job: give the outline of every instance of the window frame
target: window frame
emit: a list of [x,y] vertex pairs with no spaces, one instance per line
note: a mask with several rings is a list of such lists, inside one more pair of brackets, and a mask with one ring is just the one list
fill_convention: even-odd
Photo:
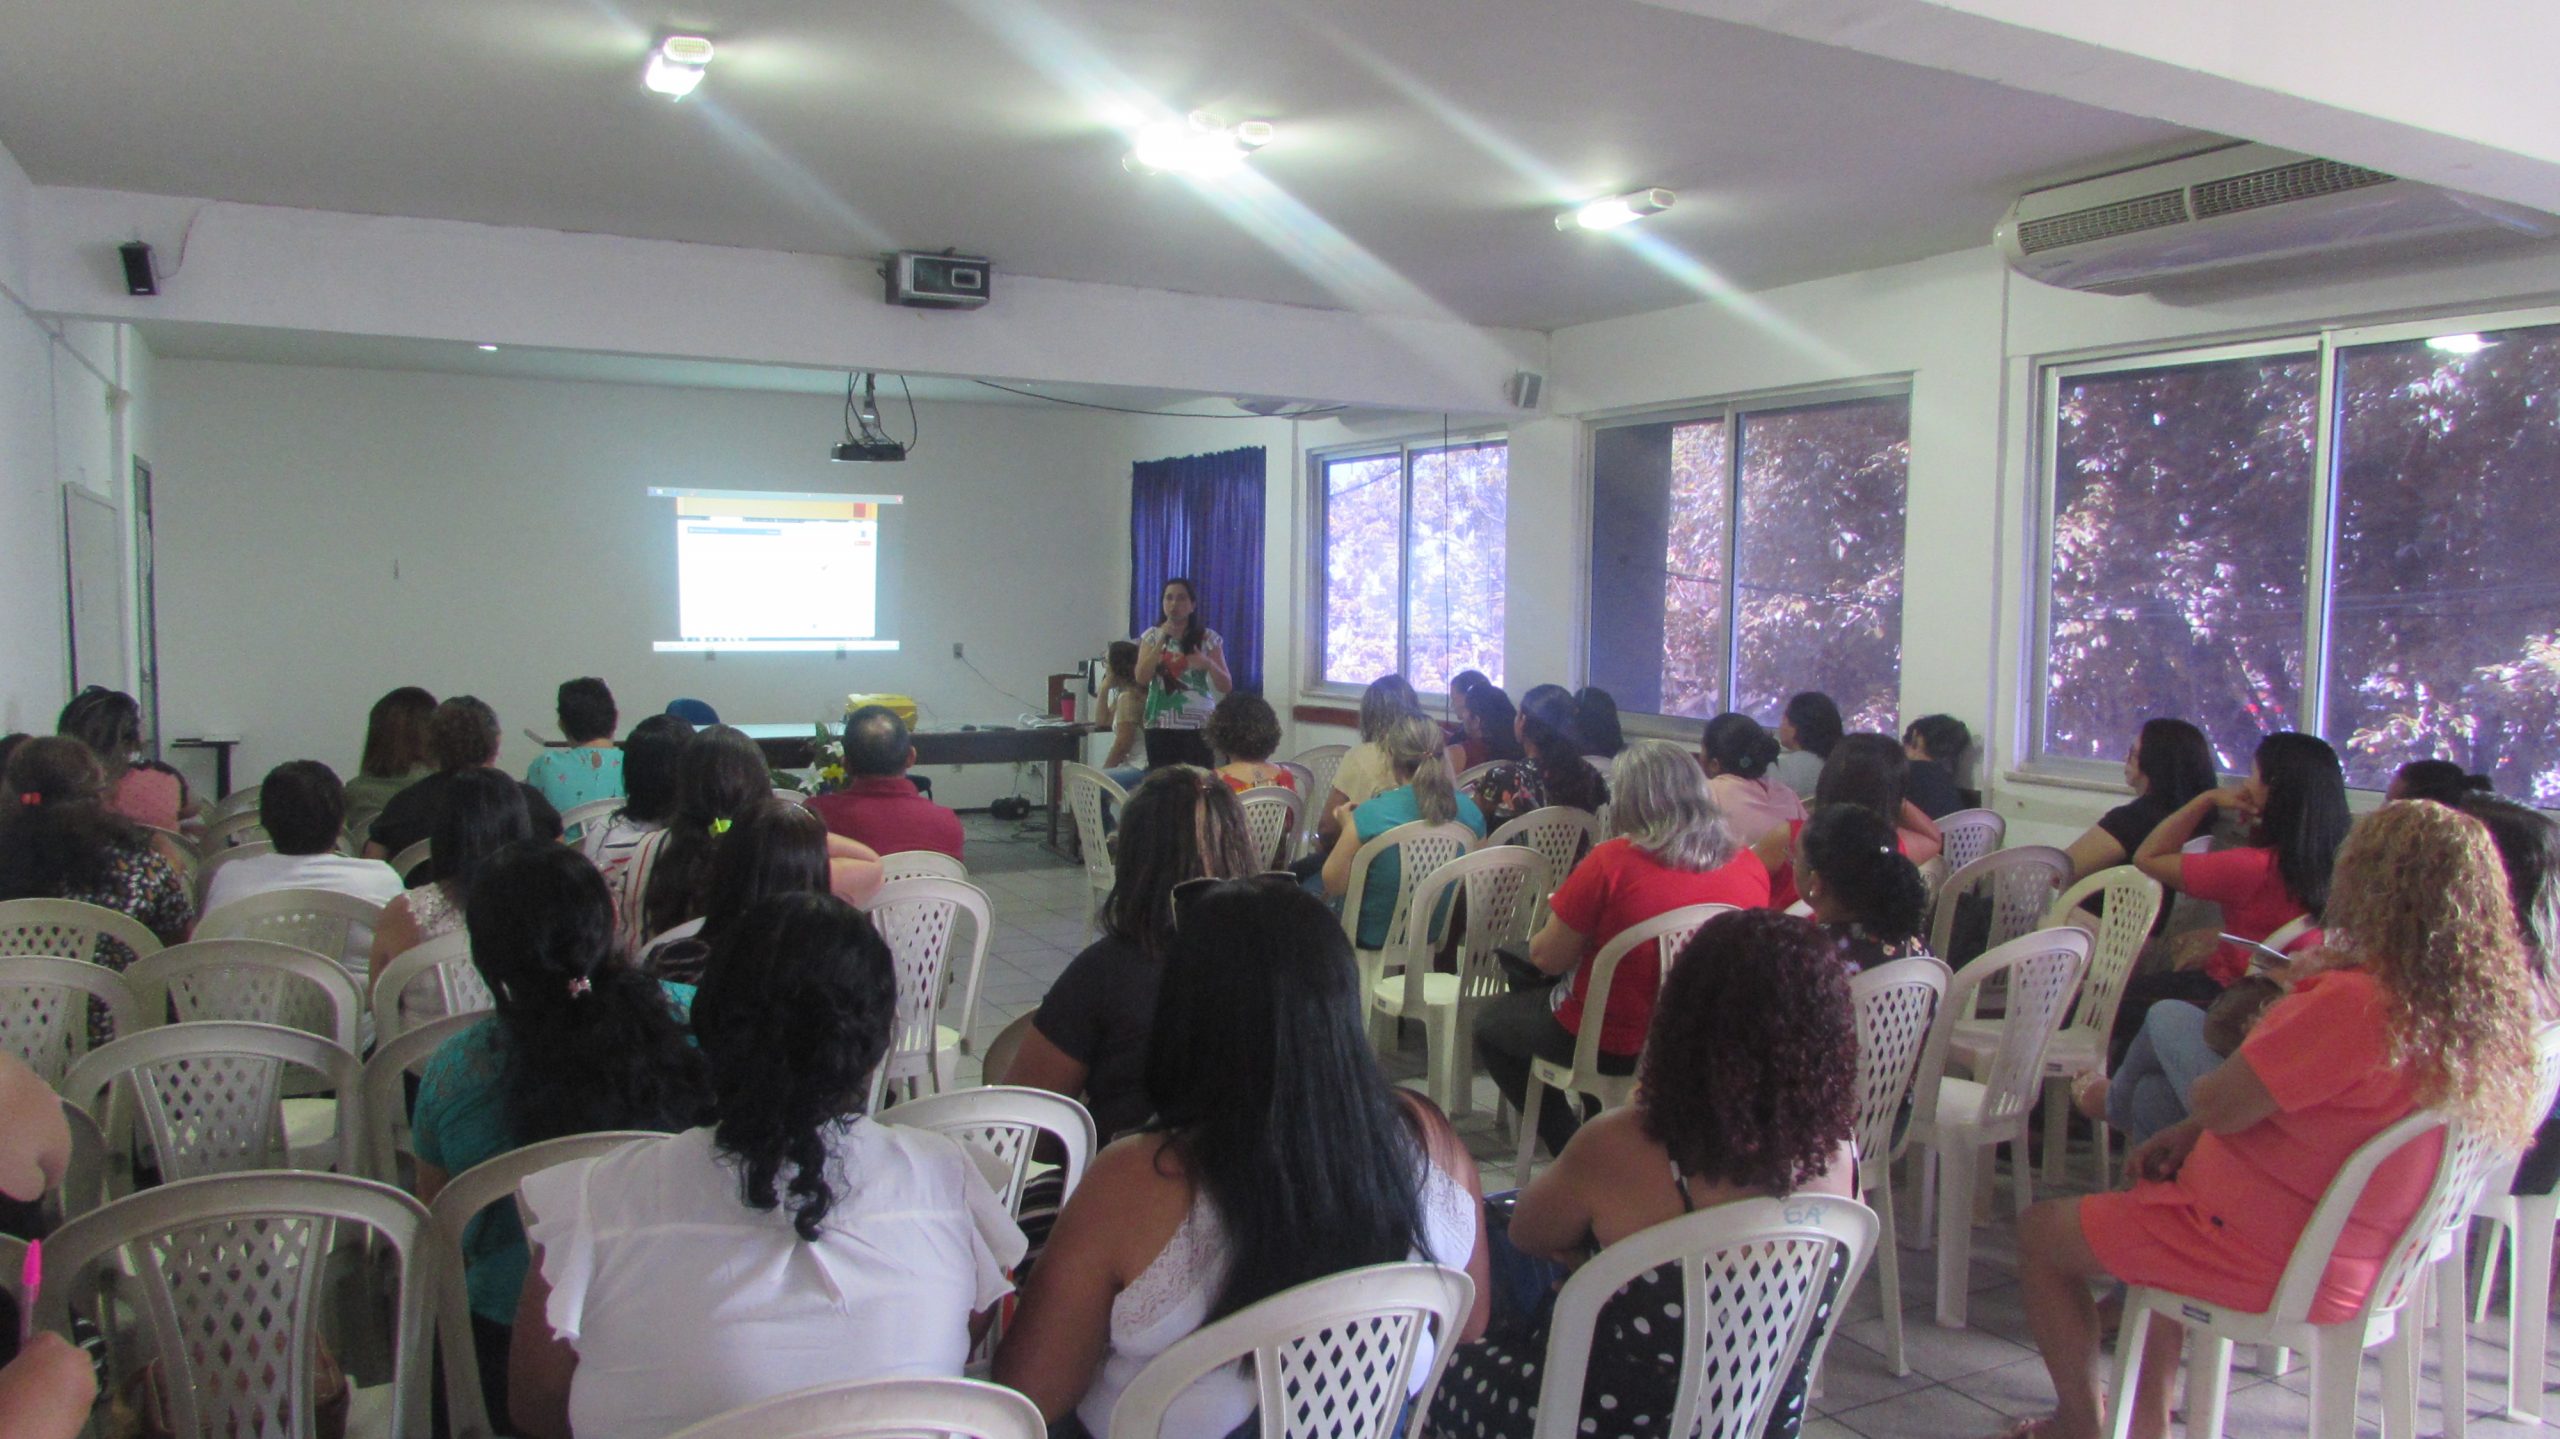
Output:
[[[1366,690],[1366,682],[1356,685],[1325,678],[1330,540],[1329,496],[1325,473],[1331,463],[1396,457],[1399,468],[1399,580],[1397,588],[1397,670],[1410,684],[1415,678],[1409,671],[1412,598],[1410,552],[1413,505],[1413,470],[1416,454],[1501,443],[1505,450],[1505,510],[1508,517],[1510,432],[1507,426],[1496,425],[1337,444],[1307,450],[1307,485],[1315,542],[1307,548],[1307,624],[1300,658],[1307,681],[1299,687],[1304,698],[1328,701],[1357,700]],[[1418,698],[1446,702],[1445,689],[1414,683]],[[1506,600],[1505,651],[1508,647],[1508,564],[1503,577]],[[1446,676],[1438,676],[1433,685],[1445,685]]]
[[[1591,671],[1590,629],[1596,579],[1590,551],[1596,518],[1598,436],[1606,430],[1639,426],[1715,421],[1725,425],[1724,489],[1726,504],[1722,584],[1725,627],[1723,694],[1729,708],[1738,667],[1741,627],[1737,621],[1739,567],[1742,530],[1742,425],[1749,417],[1868,400],[1902,400],[1908,409],[1914,398],[1913,377],[1907,375],[1756,392],[1599,414],[1586,421],[1582,429],[1579,562],[1581,578],[1574,640],[1576,673],[1586,685]],[[1702,735],[1707,719],[1621,709],[1622,728],[1637,735],[1694,740]],[[1909,508],[1906,472],[1904,523],[1907,536]]]
[[[2019,706],[2026,745],[2011,775],[2022,780],[2122,791],[2120,763],[2047,753],[2047,703],[2051,685],[2053,539],[2058,514],[2059,392],[2071,379],[2279,356],[2310,356],[2316,361],[2315,419],[2304,562],[2304,669],[2300,704],[2291,727],[2323,738],[2328,714],[2332,598],[2336,583],[2339,369],[2342,352],[2360,347],[2492,331],[2560,326],[2560,306],[2534,306],[2367,323],[2329,323],[2250,339],[2128,349],[2122,346],[2047,359],[2037,364],[2030,476],[2035,495],[2027,593],[2031,596]],[[2373,795],[2381,791],[2351,787],[2351,793]]]

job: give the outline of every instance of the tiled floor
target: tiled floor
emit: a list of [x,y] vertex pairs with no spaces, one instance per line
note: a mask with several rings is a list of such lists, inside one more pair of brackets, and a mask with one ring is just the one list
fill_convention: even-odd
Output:
[[[2005,1220],[1975,1229],[1969,1329],[1951,1332],[1934,1323],[1934,1255],[1907,1250],[1901,1255],[1910,1377],[1891,1376],[1883,1359],[1881,1306],[1874,1280],[1862,1283],[1831,1346],[1807,1439],[1963,1439],[1995,1433],[2015,1417],[2047,1412],[2053,1402],[2050,1385],[2026,1333],[2018,1297],[2013,1234]],[[968,815],[971,880],[989,893],[996,920],[976,1030],[978,1049],[1018,1015],[1027,1014],[1090,934],[1091,901],[1081,870],[1049,854],[1016,826]],[[2244,1368],[2233,1373],[2226,1432],[2235,1435],[2301,1435],[2308,1423],[2308,1373],[2298,1358],[2289,1374],[2274,1379]],[[2504,1308],[2473,1332],[2469,1433],[2490,1439],[2541,1433],[2541,1427],[2494,1417],[2506,1369]],[[1457,1123],[1483,1166],[1488,1191],[1510,1187],[1512,1146],[1494,1126],[1492,1086],[1478,1075],[1471,1108]],[[2436,1347],[2430,1337],[2421,1389],[2420,1434],[2442,1433]],[[1419,1085],[1423,1061],[1419,1026],[1408,1026],[1404,1048],[1387,1062],[1398,1081]],[[2363,1373],[2362,1435],[2379,1433],[2378,1368],[2368,1361]],[[2542,1372],[2546,1389],[2560,1388],[2560,1368],[2546,1354]],[[962,1060],[963,1082],[977,1082],[977,1062]],[[2006,1214],[2009,1192],[2004,1171],[1999,1198]],[[2551,1406],[2560,1419],[2560,1393]]]

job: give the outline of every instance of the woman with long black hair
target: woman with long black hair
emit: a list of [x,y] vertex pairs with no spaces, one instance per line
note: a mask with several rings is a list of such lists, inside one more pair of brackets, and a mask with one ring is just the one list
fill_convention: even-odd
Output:
[[1166,580],[1161,597],[1163,620],[1143,633],[1133,675],[1147,686],[1143,726],[1149,769],[1177,763],[1216,768],[1202,732],[1218,700],[1233,687],[1220,636],[1199,619],[1197,590],[1190,578],[1176,577]]
[[1492,828],[1544,806],[1564,806],[1595,813],[1609,800],[1609,785],[1586,758],[1579,728],[1579,712],[1570,692],[1554,684],[1535,686],[1523,696],[1514,724],[1523,757],[1499,763],[1478,778],[1468,791]]
[[1844,735],[1845,723],[1835,700],[1820,691],[1802,691],[1789,697],[1775,732],[1782,751],[1774,766],[1776,777],[1810,802],[1832,749]]
[[[1300,1283],[1371,1264],[1422,1258],[1467,1269],[1477,1279],[1477,1305],[1458,1337],[1480,1335],[1489,1306],[1476,1166],[1445,1117],[1425,1099],[1387,1083],[1363,1034],[1364,996],[1341,924],[1327,907],[1283,876],[1187,886],[1175,899],[1175,938],[1165,966],[1145,1080],[1156,1121],[1103,1151],[1061,1213],[996,1360],[996,1379],[1032,1397],[1060,1434],[1107,1434],[1120,1393],[1148,1360],[1206,1324]],[[1252,1380],[1225,1370],[1196,1384],[1176,1401],[1165,1432],[1216,1437],[1234,1431],[1255,1409]]]

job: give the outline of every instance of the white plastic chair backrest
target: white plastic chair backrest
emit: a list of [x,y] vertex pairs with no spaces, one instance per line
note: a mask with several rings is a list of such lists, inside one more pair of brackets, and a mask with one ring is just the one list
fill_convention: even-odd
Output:
[[493,1205],[512,1201],[520,1184],[529,1176],[555,1166],[608,1153],[633,1142],[652,1142],[665,1136],[648,1131],[605,1131],[560,1137],[510,1150],[452,1176],[429,1204],[429,1269],[438,1292],[436,1322],[444,1365],[444,1385],[453,1439],[483,1439],[492,1432],[485,1408],[470,1316],[465,1239],[470,1223]]
[[151,837],[154,847],[178,864],[191,885],[203,862],[203,850],[196,840],[178,830],[148,824],[141,826]]
[[403,1032],[398,1002],[402,991],[416,977],[433,970],[447,1015],[493,1009],[494,997],[472,960],[467,930],[458,930],[414,946],[393,957],[373,980],[370,993],[377,1043],[384,1043]]
[[990,1383],[962,1378],[909,1378],[856,1381],[825,1385],[759,1401],[678,1431],[668,1439],[1045,1439],[1047,1428],[1036,1405],[1018,1392]]
[[991,907],[984,891],[964,881],[918,877],[883,885],[865,913],[888,946],[896,969],[898,1014],[892,1045],[882,1070],[891,1078],[921,1072],[931,1066],[936,1045],[937,1010],[960,916],[972,919],[972,944],[963,981],[960,1033],[967,1035],[976,1011],[991,928]]
[[1914,1124],[1933,1123],[1957,1020],[1971,1013],[1975,995],[1990,980],[2006,979],[2008,1005],[1998,1024],[1998,1042],[1990,1064],[1976,1072],[1985,1092],[1978,1120],[1986,1126],[2022,1119],[2039,1094],[2045,1052],[2064,1017],[2086,969],[2093,938],[2082,929],[2060,927],[2035,931],[2001,944],[1956,970],[1932,1030],[1920,1070]]
[[912,878],[937,878],[967,880],[969,876],[965,863],[941,852],[928,850],[894,852],[881,857],[884,884]]
[[1590,754],[1583,757],[1605,780],[1614,780],[1614,767],[1617,755]]
[[1934,957],[1920,956],[1887,962],[1853,976],[1850,984],[1858,1041],[1855,1138],[1862,1171],[1898,1157],[1894,1132],[1904,1099],[1912,1091],[1937,1014],[1942,1006],[1953,974]]
[[1990,929],[1983,948],[1991,949],[2042,926],[2056,890],[2069,882],[2073,867],[2067,853],[2052,846],[2032,845],[2000,850],[1956,869],[1939,889],[1933,904],[1929,951],[1942,957],[1949,954],[1961,900],[1976,893],[1987,894],[1991,901]]
[[1037,1143],[1043,1135],[1054,1136],[1061,1148],[1062,1201],[1073,1194],[1099,1141],[1094,1121],[1083,1105],[1074,1099],[1029,1087],[991,1085],[905,1101],[881,1111],[879,1118],[890,1124],[933,1131],[982,1150],[1004,1167],[1008,1177],[998,1192],[1009,1213],[1018,1213]]
[[2006,829],[2005,817],[1985,807],[1951,812],[1936,821],[1942,840],[1942,852],[1951,869],[1958,869],[2002,848]]
[[225,816],[208,824],[203,838],[203,852],[209,855],[218,853],[237,844],[249,842],[269,842],[271,837],[262,826],[262,814],[256,807],[252,807]]
[[490,1017],[482,1011],[437,1018],[379,1044],[365,1061],[358,1088],[368,1121],[366,1128],[369,1151],[365,1167],[366,1176],[397,1185],[403,1182],[398,1163],[400,1155],[409,1152],[410,1123],[405,1077],[422,1071],[430,1058],[448,1040]]
[[99,951],[101,940],[115,940],[137,957],[163,948],[162,941],[142,922],[121,912],[74,900],[52,899],[0,900],[0,956],[44,956],[105,963]]
[[271,842],[261,839],[247,841],[227,847],[214,849],[198,868],[193,878],[194,888],[199,900],[210,892],[214,876],[226,865],[234,862],[274,854],[275,848]]
[[[1412,1392],[1422,1414],[1453,1351],[1455,1335],[1473,1303],[1474,1283],[1463,1271],[1425,1263],[1394,1263],[1351,1270],[1292,1287],[1194,1332],[1157,1355],[1128,1383],[1111,1415],[1106,1439],[1188,1439],[1164,1433],[1166,1413],[1193,1381],[1245,1359],[1256,1390],[1261,1439],[1388,1439]],[[1409,1382],[1426,1335],[1436,1341],[1425,1379],[1417,1390]]]
[[2089,965],[2071,1023],[2072,1032],[2101,1039],[2111,1031],[2122,996],[2166,898],[2163,886],[2131,865],[2119,865],[2095,872],[2070,886],[2053,902],[2043,922],[2045,927],[2087,922],[2082,907],[2091,897],[2103,899],[2102,913],[2097,916]]
[[1341,912],[1346,933],[1358,948],[1362,913],[1375,862],[1393,850],[1399,857],[1399,871],[1391,919],[1379,950],[1391,953],[1403,943],[1414,887],[1440,866],[1477,846],[1476,833],[1458,821],[1439,825],[1417,820],[1390,828],[1359,846],[1352,857],[1350,881]]
[[1265,868],[1278,868],[1287,862],[1288,846],[1298,831],[1303,804],[1298,794],[1277,785],[1263,785],[1248,789],[1239,795],[1248,833],[1259,861]]
[[[1459,889],[1465,895],[1464,934],[1457,964],[1460,1002],[1492,998],[1509,988],[1496,953],[1501,946],[1522,946],[1528,941],[1530,914],[1546,888],[1549,871],[1546,861],[1534,850],[1520,845],[1484,846],[1461,855],[1438,867],[1413,889],[1411,903],[1416,913],[1439,914],[1450,891]],[[1409,925],[1402,948],[1403,1013],[1410,1018],[1421,1014],[1439,940],[1429,924]]]
[[[2534,1036],[2536,1055],[2536,1097],[2530,1112],[2547,1116],[2560,1099],[2560,1021],[2540,1025]],[[2489,1171],[2476,1207],[2485,1211],[2478,1216],[2508,1222],[2506,1202],[2514,1185],[2517,1163],[2524,1155],[2520,1151],[2504,1155]]]
[[2180,846],[2181,855],[2201,855],[2211,853],[2216,841],[2216,836],[2209,832],[2197,835]]
[[422,839],[394,855],[390,862],[401,877],[403,884],[413,886],[424,877],[412,878],[414,872],[429,864],[432,859],[432,840]]
[[776,786],[771,794],[774,799],[781,802],[803,808],[808,806],[810,795],[796,788]]
[[354,983],[336,960],[289,945],[261,939],[196,939],[137,960],[124,974],[147,1014],[169,1013],[175,1022],[236,1021],[284,1026],[325,1037],[351,1053],[357,1051],[361,1004]]
[[1880,1228],[1876,1214],[1852,1199],[1800,1195],[1725,1203],[1658,1224],[1611,1244],[1573,1273],[1557,1293],[1538,1404],[1535,1439],[1583,1439],[1584,1381],[1603,1308],[1625,1286],[1655,1269],[1676,1264],[1680,1271],[1679,1318],[1653,1322],[1681,1326],[1677,1346],[1668,1334],[1657,1336],[1662,1348],[1683,1355],[1670,1408],[1658,1432],[1674,1435],[1743,1436],[1761,1434],[1802,1346],[1824,1341],[1812,1331],[1834,1264],[1846,1262],[1840,1296],[1852,1293]]
[[561,813],[564,839],[574,842],[582,838],[589,827],[608,819],[625,805],[626,799],[620,795],[581,803]]
[[338,891],[315,888],[290,888],[263,892],[234,900],[204,915],[192,933],[195,940],[226,938],[259,939],[293,945],[337,960],[354,977],[367,971],[372,935],[385,906]]
[[[2350,1155],[2326,1188],[2280,1278],[2268,1313],[2277,1319],[2305,1322],[2342,1230],[2375,1173],[2386,1160],[2430,1133],[2442,1133],[2442,1147],[2425,1195],[2406,1227],[2392,1238],[2372,1286],[2352,1319],[2360,1320],[2394,1310],[2406,1301],[2426,1269],[2435,1243],[2448,1226],[2467,1217],[2490,1170],[2514,1154],[2469,1125],[2436,1110],[2420,1110],[2389,1126]],[[2456,1294],[2448,1302],[2466,1302]]]
[[1733,912],[1738,906],[1723,904],[1711,904],[1692,907],[1706,912],[1703,916],[1695,921],[1669,930],[1660,935],[1656,941],[1660,957],[1658,979],[1659,984],[1667,984],[1671,970],[1679,955],[1707,920],[1721,914]]
[[1589,1016],[1605,1016],[1617,968],[1627,956],[1643,944],[1660,945],[1659,970],[1666,975],[1677,952],[1709,920],[1736,907],[1723,904],[1699,904],[1676,908],[1618,932],[1587,962],[1591,975],[1584,992],[1583,1008],[1586,1019],[1576,1035],[1573,1066],[1578,1077],[1596,1075],[1604,1023],[1589,1022]]
[[1309,804],[1320,805],[1331,795],[1340,767],[1352,747],[1342,743],[1312,747],[1292,757],[1289,762],[1302,767],[1308,772],[1309,784],[1305,792]]
[[262,785],[250,785],[233,791],[210,804],[206,809],[204,819],[207,824],[244,812],[258,810],[262,801]]
[[1462,794],[1471,793],[1476,783],[1505,760],[1490,760],[1467,768],[1456,775],[1453,782],[1458,792]]
[[36,956],[0,957],[0,1048],[23,1060],[48,1084],[58,1087],[78,1059],[89,1052],[89,1016],[92,998],[103,1003],[116,1036],[136,1033],[157,1023],[157,1016],[147,1016],[136,995],[118,972],[88,961]]
[[106,1201],[106,1141],[101,1127],[88,1111],[64,1099],[60,1105],[71,1141],[61,1182],[47,1198],[46,1211],[54,1224],[91,1212]]
[[1536,851],[1549,865],[1545,888],[1549,892],[1565,880],[1586,850],[1597,846],[1605,837],[1599,814],[1568,806],[1547,806],[1523,813],[1493,830],[1485,839],[1485,845],[1521,845]]
[[1296,791],[1301,797],[1303,806],[1318,806],[1326,796],[1315,789],[1316,778],[1311,766],[1292,760],[1272,760],[1275,766],[1289,772],[1296,782]]
[[99,1278],[112,1273],[141,1321],[126,1373],[148,1356],[161,1364],[173,1433],[195,1439],[241,1434],[306,1437],[313,1433],[315,1338],[332,1297],[326,1278],[350,1228],[375,1241],[397,1293],[389,1342],[391,1433],[426,1436],[430,1425],[429,1331],[433,1289],[423,1251],[429,1216],[413,1198],[387,1186],[337,1175],[279,1172],[201,1177],[138,1193],[67,1223],[45,1240],[37,1324],[67,1334],[76,1300],[84,1316],[99,1321]]
[[100,1117],[99,1095],[120,1080],[164,1181],[246,1170],[287,1168],[288,1157],[281,1105],[284,1068],[290,1064],[320,1075],[323,1087],[339,1095],[335,1165],[341,1173],[354,1174],[363,1155],[359,1066],[354,1054],[326,1039],[295,1029],[256,1023],[212,1021],[167,1026],[116,1039],[77,1062],[63,1083],[63,1096]]
[[1108,885],[1114,873],[1103,813],[1103,801],[1107,795],[1115,806],[1126,806],[1127,793],[1112,777],[1093,767],[1071,762],[1062,766],[1064,784],[1088,878],[1100,885]]

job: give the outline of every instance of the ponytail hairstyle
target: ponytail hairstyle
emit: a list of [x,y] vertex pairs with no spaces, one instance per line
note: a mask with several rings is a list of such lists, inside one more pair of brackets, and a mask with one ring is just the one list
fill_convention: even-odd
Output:
[[139,705],[131,695],[92,684],[75,696],[58,715],[57,734],[85,742],[100,759],[108,790],[112,790],[130,766],[142,740]]
[[432,872],[452,904],[465,910],[478,877],[497,854],[514,843],[535,838],[523,785],[503,772],[483,767],[455,772],[430,832]]
[[148,849],[148,838],[139,826],[105,807],[106,776],[98,753],[81,740],[63,735],[25,739],[11,754],[6,769],[6,795],[0,795],[0,899],[55,898],[69,890],[93,888],[106,882],[116,852]]
[[2276,850],[2278,872],[2290,896],[2317,920],[2324,914],[2332,888],[2332,872],[2352,822],[2339,757],[2327,741],[2299,732],[2279,731],[2261,740],[2253,760],[2267,796],[2258,818],[2256,840]]
[[714,825],[724,826],[752,802],[769,797],[774,787],[761,750],[742,731],[716,724],[699,730],[679,755],[675,812],[670,819],[643,899],[643,933],[657,934],[702,914],[717,840]]
[[1164,627],[1161,617],[1161,593],[1179,586],[1191,598],[1192,608],[1186,619],[1184,632],[1179,642],[1173,648],[1184,654],[1196,653],[1200,648],[1206,631],[1205,623],[1200,613],[1197,590],[1192,580],[1186,577],[1176,576],[1167,579],[1160,590],[1160,606],[1158,628]]
[[404,686],[388,691],[370,709],[359,769],[361,776],[377,778],[404,778],[427,761],[427,724],[439,704],[432,693],[417,686]]
[[1442,736],[1438,725],[1421,715],[1406,715],[1392,723],[1378,741],[1396,775],[1409,778],[1422,820],[1434,824],[1448,824],[1458,817],[1453,779],[1442,753]]
[[1898,825],[1907,785],[1908,759],[1900,743],[1887,734],[1863,733],[1839,737],[1831,747],[1819,776],[1810,810],[1814,812],[1839,804],[1863,805],[1891,824]]
[[2396,771],[2389,785],[2388,797],[2393,800],[2422,799],[2458,806],[2470,795],[2491,793],[2493,786],[2487,775],[2466,772],[2451,760],[2423,759],[2404,764]]
[[1728,711],[1708,720],[1702,739],[1702,753],[1715,763],[1720,773],[1752,781],[1761,780],[1781,753],[1781,746],[1757,721],[1748,715]]
[[644,718],[633,726],[622,742],[625,797],[620,816],[634,822],[664,824],[675,811],[680,756],[695,733],[693,725],[681,718],[663,713]]
[[837,1197],[828,1180],[830,1129],[865,1112],[871,1075],[886,1056],[897,1019],[897,984],[890,949],[862,913],[830,895],[788,894],[768,897],[748,909],[713,948],[692,1012],[692,1025],[708,1065],[715,1108],[714,1146],[736,1167],[741,1203],[760,1212],[787,1206],[800,1239],[817,1241]]
[[1391,722],[1405,715],[1421,715],[1420,702],[1410,684],[1399,674],[1388,674],[1373,680],[1365,689],[1360,708],[1359,732],[1362,742],[1379,742]]
[[1838,804],[1818,811],[1802,828],[1799,838],[1804,865],[1859,929],[1882,944],[1892,945],[1918,936],[1925,924],[1929,897],[1926,883],[1916,866],[1900,853],[1895,825],[1861,804]]
[[1791,696],[1784,707],[1784,719],[1795,731],[1797,748],[1827,760],[1834,746],[1843,735],[1845,726],[1836,702],[1824,692],[1806,691]]
[[1473,718],[1489,759],[1517,761],[1523,757],[1521,740],[1516,731],[1517,712],[1510,698],[1502,688],[1487,681],[1468,692],[1461,701],[1467,714]]
[[1575,695],[1579,716],[1579,729],[1592,753],[1605,757],[1618,755],[1626,746],[1616,702],[1607,690],[1594,686],[1587,686]]
[[829,893],[829,871],[826,827],[814,813],[800,806],[770,797],[750,803],[738,813],[730,831],[715,845],[703,906],[702,941],[710,944],[756,902],[776,893]]
[[707,1070],[664,987],[640,974],[615,947],[612,903],[600,873],[572,848],[528,839],[499,851],[473,885],[466,913],[473,962],[492,992],[503,1055],[498,1084],[511,1141],[523,1145],[571,1134],[623,1129],[678,1130],[698,1122],[708,1114]]

